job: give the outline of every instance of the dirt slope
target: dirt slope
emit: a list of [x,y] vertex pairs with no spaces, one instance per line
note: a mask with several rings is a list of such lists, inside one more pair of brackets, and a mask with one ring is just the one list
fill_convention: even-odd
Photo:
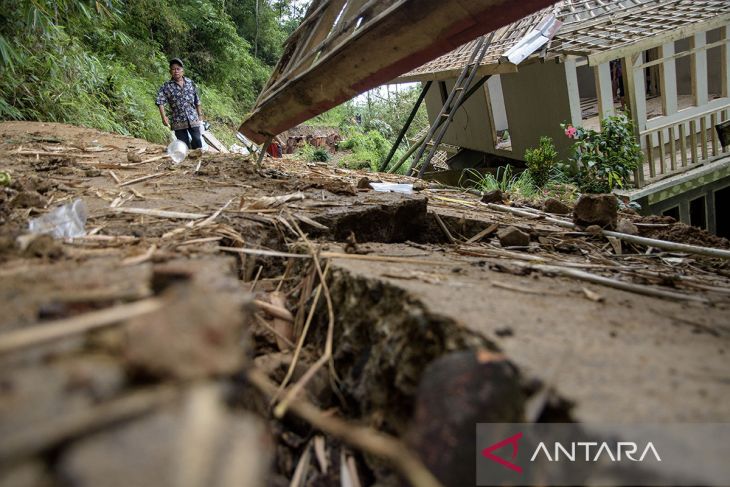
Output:
[[[311,375],[300,399],[340,417],[392,433],[423,454],[421,423],[431,410],[418,397],[458,401],[452,418],[430,418],[434,423],[470,428],[479,421],[730,421],[729,261],[642,247],[563,227],[531,208],[522,216],[485,206],[477,197],[454,190],[419,185],[412,194],[376,193],[362,180],[375,175],[289,160],[266,160],[261,171],[241,155],[206,155],[176,166],[164,157],[163,148],[139,140],[61,124],[1,123],[0,167],[12,180],[0,193],[0,432],[0,485],[90,485],[169,484],[182,477],[197,485],[288,485],[301,458],[302,485],[340,485],[341,464],[364,485],[399,485],[402,481],[387,461],[354,448],[292,416],[271,420],[271,401],[245,379],[255,368],[278,385],[293,362],[291,384]],[[66,241],[26,236],[28,220],[81,197],[90,209],[86,237]],[[435,384],[446,387],[469,374],[469,358],[454,372],[440,370],[446,357],[476,357],[478,385],[491,392],[473,396],[464,388],[452,398],[424,384],[423,377],[455,377]],[[713,244],[712,237],[626,213],[644,235],[689,235],[694,243]],[[530,237],[528,246],[505,249],[496,233],[513,225]],[[304,374],[326,350],[328,331],[332,332],[333,360],[311,374]],[[329,286],[322,288],[310,252],[316,247]],[[377,174],[385,182],[414,182],[407,178]],[[303,349],[295,362],[293,348],[306,332]],[[447,470],[437,470],[444,485],[451,485]],[[463,448],[472,448],[471,438],[457,438]],[[632,291],[605,286],[632,284]]]

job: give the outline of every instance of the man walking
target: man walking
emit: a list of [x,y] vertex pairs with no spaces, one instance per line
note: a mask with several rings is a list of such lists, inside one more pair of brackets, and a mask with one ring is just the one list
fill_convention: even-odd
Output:
[[[184,70],[183,63],[178,57],[169,61],[171,79],[163,84],[158,91],[156,101],[164,125],[174,130],[176,137],[185,143],[189,148],[196,149],[202,147],[200,127],[202,120],[202,113],[200,100],[195,85],[191,79],[184,77]],[[171,121],[166,115],[164,105],[168,103],[171,113]]]

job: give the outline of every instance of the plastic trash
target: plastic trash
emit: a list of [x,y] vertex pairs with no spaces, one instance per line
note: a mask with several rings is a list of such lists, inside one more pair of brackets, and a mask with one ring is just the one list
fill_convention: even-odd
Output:
[[39,234],[50,234],[56,238],[72,238],[84,236],[86,233],[85,226],[88,215],[88,209],[85,203],[82,199],[76,199],[71,203],[61,206],[55,208],[48,213],[40,217],[30,220],[29,225],[29,232]]
[[370,183],[370,185],[375,191],[382,192],[394,192],[398,193],[411,194],[413,191],[413,184],[397,183]]
[[176,164],[181,163],[186,157],[188,153],[188,149],[187,145],[183,142],[176,138],[174,132],[170,132],[170,139],[171,141],[167,148],[167,153]]

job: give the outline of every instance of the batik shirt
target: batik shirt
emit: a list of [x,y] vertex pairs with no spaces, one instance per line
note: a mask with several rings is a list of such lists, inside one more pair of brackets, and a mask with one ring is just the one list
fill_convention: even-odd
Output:
[[171,110],[170,123],[173,130],[177,130],[200,126],[200,120],[197,113],[196,108],[200,103],[195,84],[188,77],[183,77],[184,82],[182,88],[172,79],[164,83],[158,92],[156,99],[156,104],[161,105],[168,104]]

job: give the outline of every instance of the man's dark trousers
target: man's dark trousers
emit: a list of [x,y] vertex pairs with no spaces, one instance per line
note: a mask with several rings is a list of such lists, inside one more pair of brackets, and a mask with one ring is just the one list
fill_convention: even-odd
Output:
[[201,136],[200,127],[190,127],[192,128],[185,129],[175,130],[175,134],[178,140],[183,141],[188,147],[193,149],[202,148],[202,143]]

